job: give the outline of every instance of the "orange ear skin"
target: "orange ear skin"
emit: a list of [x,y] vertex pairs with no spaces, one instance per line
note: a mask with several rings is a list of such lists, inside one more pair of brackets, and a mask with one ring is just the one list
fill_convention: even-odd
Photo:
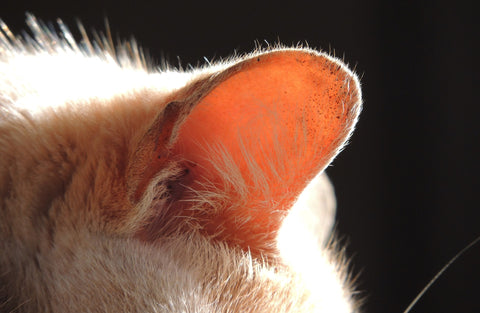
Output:
[[[202,190],[213,184],[220,189],[225,189],[226,179],[217,169],[218,164],[212,163],[212,150],[208,148],[220,145],[230,156],[245,181],[248,195],[240,194],[235,190],[227,197],[234,203],[246,198],[242,208],[221,211],[206,219],[205,231],[213,236],[220,234],[222,240],[231,241],[245,249],[252,249],[265,245],[265,240],[272,242],[283,218],[299,194],[313,177],[327,166],[345,140],[354,121],[354,115],[359,98],[353,76],[333,60],[323,55],[289,50],[269,53],[244,61],[239,70],[216,87],[196,105],[181,128],[172,153],[200,166],[191,169],[195,181],[193,190]],[[268,184],[268,189],[263,189],[262,183]]]
[[252,57],[236,64],[213,77],[212,86],[198,85],[208,92],[183,110],[181,105],[167,105],[165,112],[159,117],[145,137],[137,153],[139,162],[130,169],[131,177],[139,177],[133,198],[138,201],[155,174],[173,162],[183,168],[171,181],[163,182],[170,188],[166,206],[159,208],[158,216],[137,235],[144,240],[154,240],[160,236],[158,230],[168,228],[167,232],[183,229],[181,225],[200,230],[204,235],[251,251],[255,255],[275,252],[277,232],[284,218],[296,199],[311,179],[325,168],[339,151],[352,131],[360,110],[361,98],[358,82],[351,72],[333,58],[313,51],[303,50],[277,50]]

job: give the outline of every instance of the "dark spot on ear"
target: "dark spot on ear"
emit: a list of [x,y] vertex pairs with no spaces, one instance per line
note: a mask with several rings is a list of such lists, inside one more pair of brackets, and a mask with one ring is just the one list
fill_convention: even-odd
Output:
[[165,186],[167,191],[161,198],[168,199],[167,201],[171,203],[179,200],[185,197],[185,193],[187,189],[187,186],[191,185],[193,181],[193,178],[191,174],[190,164],[185,164],[183,170],[179,172],[176,176],[171,177],[169,180],[162,182]]

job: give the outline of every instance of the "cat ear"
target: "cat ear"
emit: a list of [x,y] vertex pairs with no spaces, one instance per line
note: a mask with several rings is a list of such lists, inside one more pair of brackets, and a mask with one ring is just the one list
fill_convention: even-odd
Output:
[[[275,246],[275,237],[284,217],[308,182],[326,167],[340,150],[352,131],[361,107],[361,98],[358,80],[344,65],[329,56],[312,51],[295,49],[271,51],[248,58],[212,76],[209,85],[201,84],[202,92],[189,92],[201,100],[194,103],[181,105],[169,104],[160,121],[161,127],[154,127],[150,137],[159,139],[145,141],[150,145],[155,144],[154,154],[145,154],[145,160],[153,157],[153,161],[140,162],[144,164],[154,164],[152,173],[174,159],[178,173],[169,185],[172,198],[168,206],[181,225],[181,215],[196,229],[211,237],[256,252],[271,251]],[[137,198],[154,175],[146,174],[134,193]],[[147,229],[150,233],[167,221],[158,219]]]

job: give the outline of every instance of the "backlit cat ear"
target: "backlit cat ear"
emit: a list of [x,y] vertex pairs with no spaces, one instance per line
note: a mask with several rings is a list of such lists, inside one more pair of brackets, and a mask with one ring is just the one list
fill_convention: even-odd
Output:
[[311,51],[299,50],[280,50],[259,55],[241,62],[221,73],[222,81],[214,86],[193,108],[181,126],[169,152],[170,158],[182,160],[189,178],[180,181],[188,192],[182,195],[178,208],[198,224],[198,228],[207,235],[252,251],[262,252],[274,249],[276,233],[283,219],[295,200],[311,179],[325,168],[339,151],[352,131],[361,107],[361,98],[358,80],[346,67],[331,57]]

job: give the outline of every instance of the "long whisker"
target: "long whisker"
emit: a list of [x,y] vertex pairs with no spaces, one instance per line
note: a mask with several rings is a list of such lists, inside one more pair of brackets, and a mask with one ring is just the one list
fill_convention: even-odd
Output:
[[460,251],[453,257],[449,260],[447,264],[443,266],[443,267],[429,282],[421,291],[409,305],[403,313],[409,313],[412,309],[423,296],[438,279],[453,263],[469,249],[480,241],[480,236],[479,236]]

